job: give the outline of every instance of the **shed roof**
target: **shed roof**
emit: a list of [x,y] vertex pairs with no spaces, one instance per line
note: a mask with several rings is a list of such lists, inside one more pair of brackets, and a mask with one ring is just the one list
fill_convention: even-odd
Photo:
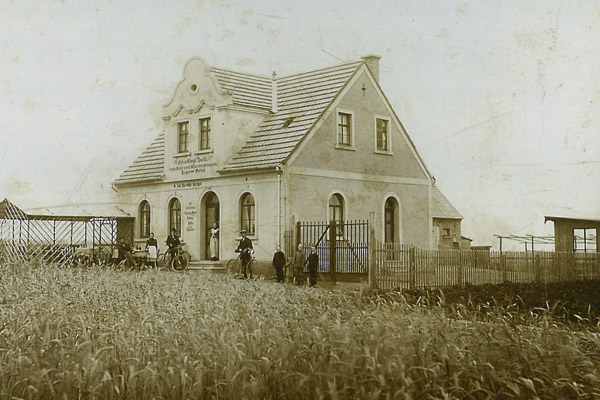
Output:
[[69,220],[74,219],[81,220],[85,220],[93,218],[133,218],[132,216],[117,206],[111,203],[83,204],[71,204],[56,206],[31,208],[24,211],[15,205],[6,198],[0,204],[0,218],[17,219],[42,219]]
[[463,217],[454,207],[449,201],[443,194],[436,185],[432,185],[432,218],[459,219],[463,219]]

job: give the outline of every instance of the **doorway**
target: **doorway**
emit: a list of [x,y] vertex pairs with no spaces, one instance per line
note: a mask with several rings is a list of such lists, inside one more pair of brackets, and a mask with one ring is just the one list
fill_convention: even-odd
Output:
[[[203,210],[203,220],[201,224],[201,249],[202,247],[201,254],[203,254],[203,259],[210,261],[213,255],[211,251],[211,234],[210,230],[216,225],[220,232],[220,203],[217,195],[213,192],[209,192],[204,195],[201,205]],[[217,261],[220,257],[220,240],[216,239],[215,247],[214,249]]]

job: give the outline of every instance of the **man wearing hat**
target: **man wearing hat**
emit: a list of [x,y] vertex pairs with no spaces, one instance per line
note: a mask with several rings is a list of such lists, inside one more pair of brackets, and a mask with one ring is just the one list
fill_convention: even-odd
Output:
[[245,229],[241,229],[240,233],[242,237],[235,252],[241,252],[242,271],[246,280],[248,278],[247,273],[247,267],[251,259],[251,252],[253,249],[252,241],[247,237],[247,233]]
[[180,240],[178,235],[177,234],[177,230],[173,228],[172,230],[171,228],[171,234],[167,237],[166,242],[168,248],[167,252],[171,257],[175,257],[177,255],[180,243]]

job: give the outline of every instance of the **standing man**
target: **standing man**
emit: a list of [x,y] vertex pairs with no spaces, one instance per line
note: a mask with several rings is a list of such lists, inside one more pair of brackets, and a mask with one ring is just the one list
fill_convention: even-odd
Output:
[[244,279],[248,279],[247,271],[247,267],[251,260],[251,252],[253,249],[252,241],[246,236],[246,230],[244,229],[240,231],[242,237],[235,252],[240,252],[241,254],[242,271],[244,275]]
[[180,244],[180,240],[176,230],[175,228],[171,229],[171,234],[167,237],[166,241],[167,247],[168,245],[167,253],[170,254],[171,258],[173,258],[177,255],[179,246]]
[[308,257],[307,264],[309,276],[309,283],[311,287],[315,286],[317,282],[317,274],[319,261],[317,252],[315,246],[312,246],[310,255]]
[[295,285],[302,285],[303,277],[303,268],[306,262],[306,256],[303,249],[303,245],[304,244],[300,243],[294,256],[293,265],[293,274],[294,272],[293,278]]
[[276,248],[276,252],[274,253],[273,260],[273,267],[275,268],[276,272],[276,280],[279,284],[279,282],[284,283],[283,270],[285,263],[285,256],[284,252],[281,251],[281,246],[277,244]]

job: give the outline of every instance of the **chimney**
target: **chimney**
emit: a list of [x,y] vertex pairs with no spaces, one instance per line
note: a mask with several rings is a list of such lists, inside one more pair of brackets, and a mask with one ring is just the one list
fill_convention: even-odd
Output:
[[272,100],[271,98],[272,104],[271,110],[274,114],[278,112],[278,108],[277,103],[278,103],[277,88],[277,76],[275,71],[273,71],[272,76]]
[[374,78],[377,83],[379,83],[379,61],[382,57],[375,55],[369,55],[361,57],[362,58],[369,69]]

